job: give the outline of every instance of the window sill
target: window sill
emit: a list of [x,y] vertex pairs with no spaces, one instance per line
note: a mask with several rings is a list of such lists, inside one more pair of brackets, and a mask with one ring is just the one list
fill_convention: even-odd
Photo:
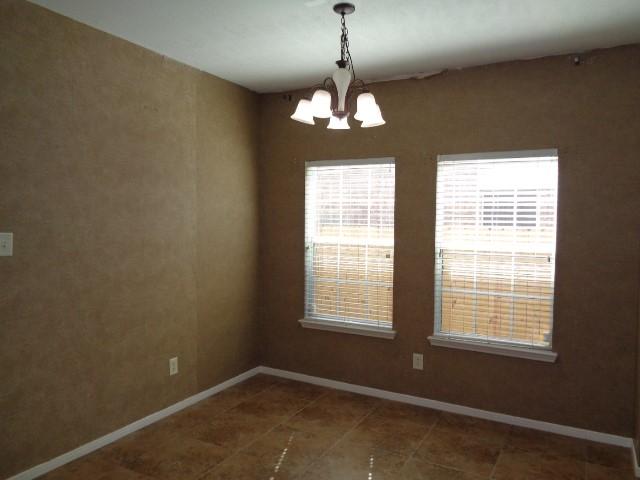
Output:
[[391,328],[372,325],[361,324],[310,318],[305,318],[298,321],[302,327],[306,328],[329,331],[367,336],[388,339],[395,339],[396,331]]
[[554,363],[557,358],[557,353],[547,350],[524,347],[519,347],[504,345],[493,344],[469,340],[463,340],[437,335],[427,337],[432,346],[451,348],[486,353],[520,358],[545,362],[550,363]]

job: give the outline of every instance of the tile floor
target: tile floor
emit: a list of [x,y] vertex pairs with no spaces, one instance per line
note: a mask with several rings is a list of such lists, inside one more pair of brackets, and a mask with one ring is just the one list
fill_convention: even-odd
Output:
[[46,479],[136,480],[153,479],[244,480],[308,479],[371,480],[472,480],[477,479],[514,480],[633,479],[630,452],[624,449],[406,405],[267,376],[259,375],[205,400],[166,419],[46,475]]

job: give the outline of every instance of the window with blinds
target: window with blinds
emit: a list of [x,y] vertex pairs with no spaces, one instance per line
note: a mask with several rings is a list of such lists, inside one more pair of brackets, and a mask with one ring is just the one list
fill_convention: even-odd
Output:
[[558,163],[557,150],[525,151],[462,155],[442,155],[438,157],[437,176],[435,266],[435,337],[535,348],[551,348],[553,317]]
[[356,160],[307,162],[305,185],[305,318],[386,328],[392,328],[393,286],[395,165],[393,159]]

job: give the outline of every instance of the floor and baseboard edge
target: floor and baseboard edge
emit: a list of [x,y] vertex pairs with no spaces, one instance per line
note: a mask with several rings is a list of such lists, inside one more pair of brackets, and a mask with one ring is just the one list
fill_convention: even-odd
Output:
[[249,378],[260,373],[369,396],[485,419],[517,426],[628,448],[631,452],[635,475],[640,478],[640,472],[634,444],[631,438],[515,416],[425,398],[313,376],[264,366],[258,366],[199,393],[83,445],[13,476],[6,480],[30,480],[36,478],[107,445],[127,435],[145,427]]
[[78,447],[70,451],[15,475],[6,480],[30,480],[36,478],[79,458],[118,440],[123,437],[143,428],[215,394],[247,379],[260,372],[261,367],[255,367],[249,370],[172,405],[127,425],[121,428]]
[[499,413],[410,395],[397,393],[385,390],[347,383],[329,379],[278,369],[263,366],[259,368],[261,373],[351,392],[405,403],[494,421],[537,430],[623,447],[631,448],[633,443],[631,438],[573,427]]
[[640,466],[638,462],[638,456],[637,454],[635,442],[632,441],[631,452],[634,471],[635,477],[640,478]]

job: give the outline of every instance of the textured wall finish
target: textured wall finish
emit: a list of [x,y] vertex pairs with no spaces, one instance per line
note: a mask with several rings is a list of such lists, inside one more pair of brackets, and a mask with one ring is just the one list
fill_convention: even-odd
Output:
[[[14,232],[14,256],[0,258],[0,361],[3,371],[0,393],[0,478],[15,473],[118,428],[254,366],[255,284],[257,257],[256,96],[250,92],[23,1],[5,0],[0,3],[0,229]],[[168,377],[168,358],[179,356],[180,374]]]
[[[638,233],[640,214],[640,46],[603,50],[587,56],[583,65],[575,66],[567,56],[454,71],[426,79],[379,83],[372,87],[388,123],[381,128],[328,131],[323,120],[313,127],[289,120],[295,104],[276,94],[262,97],[261,150],[261,319],[264,365],[505,413],[626,436],[633,435],[634,414],[638,278]],[[554,349],[560,356],[555,364],[428,346],[427,338],[433,331],[433,287],[436,155],[448,153],[559,148],[559,210],[557,248]],[[302,329],[297,321],[303,315],[304,235],[304,164],[305,160],[395,156],[396,160],[396,206],[394,316],[397,338],[392,341],[345,334]],[[411,370],[411,352],[424,352],[424,372]]]
[[[635,422],[634,426],[635,430],[634,442],[636,455],[639,457],[639,465],[640,463],[640,262],[638,268],[638,284],[639,282],[637,316],[638,327],[637,348],[636,355],[637,359],[636,370],[636,389]],[[640,239],[640,231],[639,234]]]

